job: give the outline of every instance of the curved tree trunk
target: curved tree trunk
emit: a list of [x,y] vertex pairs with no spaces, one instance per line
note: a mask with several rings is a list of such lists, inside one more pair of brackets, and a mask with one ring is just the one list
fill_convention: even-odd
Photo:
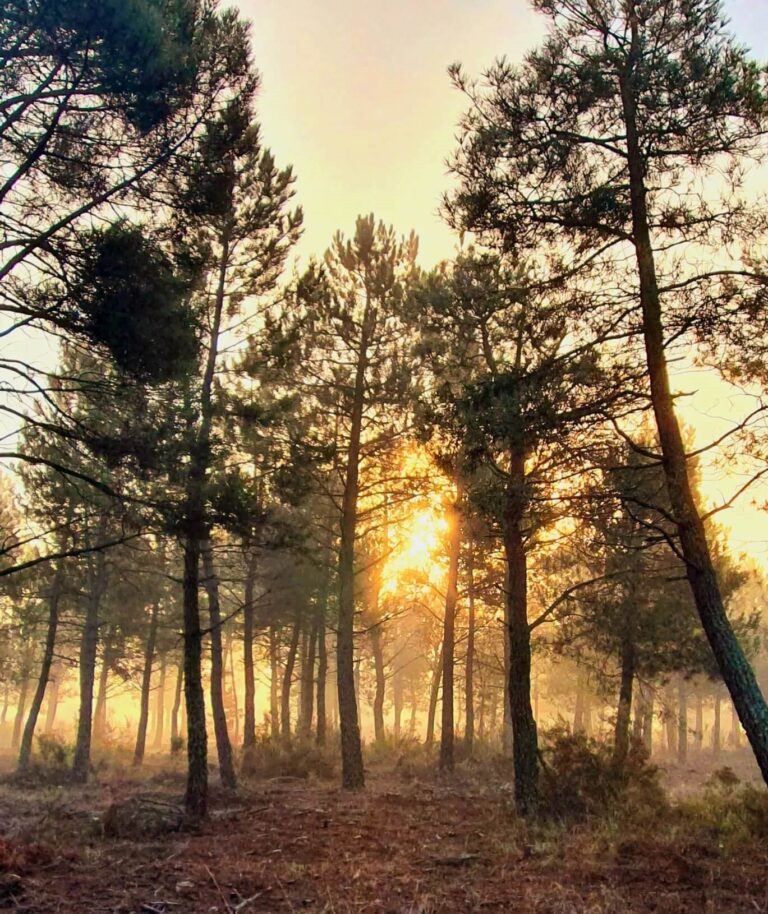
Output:
[[147,728],[149,713],[149,708],[152,668],[154,657],[159,615],[159,605],[156,600],[152,606],[150,621],[145,648],[140,700],[140,712],[133,761],[135,768],[142,765],[145,752]]
[[50,677],[54,658],[54,654],[59,621],[59,607],[64,574],[64,562],[60,560],[56,565],[49,596],[49,611],[46,638],[38,682],[24,730],[19,753],[18,767],[21,771],[28,766],[30,761],[34,735],[39,715],[41,709]]
[[686,452],[677,418],[669,380],[661,302],[647,208],[646,166],[639,138],[636,116],[636,98],[641,89],[636,83],[638,62],[641,51],[638,22],[634,10],[630,16],[631,35],[630,68],[621,76],[621,91],[627,148],[633,230],[643,322],[643,332],[653,408],[663,459],[663,466],[671,508],[676,524],[687,575],[698,614],[722,676],[751,745],[764,779],[768,784],[768,708],[753,671],[729,621],[722,598],[703,521],[692,490],[688,469]]
[[222,623],[219,596],[218,579],[215,571],[211,543],[210,539],[206,539],[201,545],[205,589],[208,599],[210,630],[211,662],[210,690],[212,711],[221,783],[225,788],[234,790],[237,786],[231,744],[229,737],[223,693],[223,679],[224,673],[222,643]]

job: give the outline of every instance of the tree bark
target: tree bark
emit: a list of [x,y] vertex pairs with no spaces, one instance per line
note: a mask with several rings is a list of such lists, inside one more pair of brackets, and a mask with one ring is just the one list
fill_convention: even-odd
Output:
[[272,739],[278,739],[280,735],[280,714],[279,691],[279,662],[277,628],[271,624],[269,631],[270,686],[270,728]]
[[470,537],[467,556],[468,602],[468,624],[467,647],[465,670],[465,720],[464,741],[466,750],[470,755],[473,749],[475,730],[474,697],[475,638],[476,614],[474,584],[474,542]]
[[386,680],[381,628],[381,623],[374,623],[369,632],[375,671],[375,690],[373,706],[374,732],[376,742],[382,742],[385,738],[384,709]]
[[103,639],[103,652],[94,714],[93,733],[93,742],[102,743],[106,737],[107,719],[107,705],[109,678],[109,674],[114,658],[113,631],[109,626]]
[[56,662],[50,675],[49,686],[46,693],[47,697],[46,717],[44,727],[44,733],[49,734],[53,731],[59,702],[61,680],[64,675],[64,669],[61,662]]
[[204,690],[202,676],[202,636],[199,607],[199,576],[200,538],[196,535],[186,538],[183,544],[184,560],[183,583],[184,639],[184,689],[187,724],[187,751],[188,769],[185,799],[185,806],[188,817],[194,821],[206,817],[208,791],[207,734]]
[[764,779],[768,784],[768,708],[753,671],[729,621],[722,598],[702,518],[696,503],[689,478],[686,453],[676,414],[669,381],[661,303],[657,279],[654,252],[650,233],[645,179],[646,165],[640,143],[636,118],[636,99],[641,90],[638,84],[638,67],[641,50],[637,15],[633,8],[630,13],[631,40],[629,66],[621,78],[620,85],[626,134],[633,230],[643,322],[643,331],[653,407],[663,459],[663,466],[671,508],[676,523],[687,575],[698,614],[722,676],[753,750]]
[[60,560],[56,565],[50,591],[48,605],[49,611],[46,638],[38,682],[24,730],[19,753],[18,768],[22,770],[28,767],[31,757],[34,734],[50,677],[53,663],[59,620],[59,611],[61,594],[64,576],[64,563]]
[[299,731],[302,739],[306,741],[310,740],[314,709],[315,683],[315,664],[317,629],[317,621],[315,616],[314,621],[306,635],[305,649],[302,666],[300,698],[301,702]]
[[223,691],[223,681],[224,673],[222,643],[222,623],[220,607],[218,580],[215,570],[211,543],[210,539],[206,539],[201,545],[205,589],[207,594],[209,613],[211,660],[210,695],[221,783],[227,789],[234,790],[237,786],[232,750],[228,730]]
[[721,737],[721,699],[720,695],[716,693],[714,697],[714,716],[712,736],[712,747],[715,757],[720,755],[722,742]]
[[615,731],[613,760],[618,766],[622,766],[626,760],[629,748],[630,716],[631,712],[636,661],[636,656],[634,640],[630,631],[626,631],[622,640],[620,686]]
[[29,689],[30,681],[28,675],[24,675],[20,686],[19,695],[16,712],[14,719],[11,747],[15,749],[19,747],[21,736]]
[[[103,550],[90,557],[89,564],[89,591],[80,650],[80,701],[76,741],[72,767],[72,775],[75,782],[83,783],[87,782],[90,766],[94,683],[96,660],[99,636],[99,615],[102,598],[106,588],[106,555]],[[106,516],[99,520],[97,542],[103,542],[106,532]]]
[[458,597],[458,578],[461,541],[461,506],[462,494],[461,485],[457,483],[455,502],[448,514],[449,534],[449,563],[443,627],[442,661],[442,718],[439,766],[441,771],[450,773],[454,770],[455,758],[454,684],[455,662],[455,622]]
[[520,450],[513,449],[510,454],[510,466],[503,520],[504,545],[508,572],[507,603],[507,628],[509,635],[508,691],[513,735],[513,753],[515,776],[515,794],[517,809],[522,816],[533,816],[538,808],[538,743],[537,728],[531,703],[531,646],[527,602],[527,562],[522,528],[525,502],[525,456]]
[[298,613],[294,623],[291,640],[283,672],[283,677],[281,699],[280,724],[281,736],[284,745],[289,746],[291,738],[291,715],[290,700],[294,669],[301,635],[302,619],[301,613]]
[[328,661],[326,638],[325,616],[326,608],[324,599],[318,604],[317,617],[318,663],[317,678],[317,709],[316,742],[317,746],[324,746],[326,741],[327,723],[326,700]]
[[183,662],[178,665],[174,694],[174,700],[171,713],[171,749],[174,750],[178,741],[180,732],[179,719],[183,682]]
[[253,749],[256,743],[255,698],[255,685],[253,647],[254,635],[254,592],[256,576],[256,564],[255,557],[251,551],[247,560],[243,613],[243,648],[244,670],[244,711],[243,748],[246,752]]
[[688,747],[688,694],[687,683],[684,676],[680,676],[678,684],[678,743],[677,747],[678,761],[681,765],[687,761]]
[[145,753],[151,684],[151,680],[159,618],[159,605],[156,600],[152,606],[150,621],[144,654],[144,662],[141,689],[140,704],[140,712],[133,761],[135,768],[142,765]]
[[155,711],[155,729],[153,741],[153,750],[159,750],[163,744],[165,716],[165,699],[167,667],[167,656],[164,652],[160,660],[159,680],[157,688]]
[[430,690],[427,721],[425,743],[428,748],[432,746],[434,742],[435,724],[437,706],[442,676],[442,643],[436,659],[436,664],[432,676]]

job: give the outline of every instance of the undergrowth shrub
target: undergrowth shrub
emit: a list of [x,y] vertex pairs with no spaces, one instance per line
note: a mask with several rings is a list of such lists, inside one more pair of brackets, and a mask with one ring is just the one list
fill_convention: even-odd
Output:
[[583,821],[589,818],[617,814],[646,820],[655,818],[669,810],[668,803],[660,782],[658,769],[649,763],[644,747],[634,743],[623,765],[617,765],[613,758],[612,746],[562,729],[555,729],[545,735],[541,756],[543,770],[540,778],[542,809],[543,815],[567,821]]
[[677,807],[682,819],[681,825],[683,829],[708,842],[714,841],[722,849],[732,852],[756,842],[764,843],[768,838],[768,791],[763,785],[743,784],[728,766],[715,772],[699,794],[680,801]]
[[241,772],[245,778],[262,779],[285,777],[306,779],[313,776],[322,779],[333,779],[336,774],[335,760],[327,750],[308,741],[294,741],[287,745],[268,736],[257,734],[257,740],[254,747],[244,752],[241,759]]

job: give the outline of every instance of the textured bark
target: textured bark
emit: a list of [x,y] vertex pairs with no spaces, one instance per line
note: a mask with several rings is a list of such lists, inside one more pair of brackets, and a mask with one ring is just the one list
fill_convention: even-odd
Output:
[[291,712],[290,703],[294,669],[300,640],[302,623],[301,614],[298,614],[294,623],[291,640],[283,672],[283,676],[281,697],[280,726],[281,738],[284,744],[289,745],[291,737]]
[[188,770],[185,800],[187,815],[194,820],[205,817],[207,813],[208,780],[206,715],[204,691],[202,677],[202,637],[199,608],[199,573],[200,541],[197,536],[184,541],[183,601],[184,605],[184,686],[187,726],[187,748]]
[[[106,556],[103,550],[91,557],[89,564],[89,590],[80,649],[80,700],[77,733],[72,768],[72,775],[75,782],[83,783],[87,780],[90,767],[94,682],[99,633],[99,615],[102,598],[106,588]],[[106,518],[102,518],[98,527],[97,542],[103,542],[106,531]]]
[[237,786],[231,743],[229,736],[223,690],[224,669],[222,643],[222,624],[219,595],[218,578],[215,571],[211,541],[207,538],[201,546],[205,587],[208,599],[210,634],[211,664],[210,686],[211,704],[221,784],[226,788],[234,790]]
[[671,508],[676,524],[687,575],[698,614],[722,676],[753,750],[764,779],[768,784],[768,709],[751,666],[729,622],[720,591],[703,522],[691,488],[686,455],[669,381],[662,313],[647,207],[646,168],[638,132],[636,114],[637,96],[642,91],[638,83],[638,63],[642,51],[636,12],[630,12],[631,39],[629,66],[621,78],[621,93],[626,134],[633,230],[643,322],[643,330],[652,402],[663,460],[663,466]]
[[455,726],[454,713],[455,645],[455,622],[458,597],[458,578],[461,537],[460,505],[462,496],[460,484],[456,487],[456,501],[448,515],[449,533],[449,563],[443,626],[442,663],[442,719],[439,763],[440,771],[451,773],[454,769]]
[[48,599],[48,620],[45,643],[38,681],[21,742],[18,761],[18,767],[21,771],[29,765],[37,722],[51,674],[59,621],[59,608],[64,576],[63,562],[59,561],[56,566]]
[[253,655],[254,627],[254,591],[256,575],[256,563],[254,554],[250,553],[247,563],[244,593],[243,620],[244,695],[244,711],[243,744],[244,750],[250,750],[255,746],[256,740],[254,660]]
[[145,752],[147,728],[149,715],[149,709],[152,669],[154,658],[159,616],[159,606],[156,601],[152,606],[150,621],[144,653],[142,680],[140,698],[140,712],[133,761],[134,766],[140,766],[143,762]]
[[536,723],[531,704],[531,648],[527,601],[527,564],[522,527],[525,501],[525,458],[522,452],[514,449],[510,455],[510,469],[503,520],[504,547],[508,572],[507,601],[507,628],[509,639],[508,696],[513,735],[513,753],[515,776],[515,798],[518,811],[523,816],[534,815],[538,808],[538,740]]
[[314,710],[315,682],[315,667],[317,628],[316,618],[310,629],[306,634],[304,655],[302,659],[301,686],[300,700],[301,704],[299,722],[299,733],[302,739],[306,740],[310,739]]

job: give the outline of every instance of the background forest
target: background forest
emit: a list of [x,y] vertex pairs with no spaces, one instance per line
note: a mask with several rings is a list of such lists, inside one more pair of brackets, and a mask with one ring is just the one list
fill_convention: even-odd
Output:
[[[448,72],[465,109],[450,156],[440,214],[455,240],[453,257],[423,263],[416,233],[363,214],[310,256],[296,256],[305,223],[292,168],[274,157],[257,117],[260,83],[248,23],[238,12],[191,0],[3,0],[0,22],[0,275],[3,471],[0,483],[0,744],[11,790],[168,777],[185,792],[172,827],[206,827],[210,782],[227,797],[248,797],[255,783],[319,778],[352,790],[391,776],[449,786],[472,777],[509,802],[508,817],[533,829],[629,804],[669,814],[661,785],[686,798],[712,775],[704,808],[747,808],[760,830],[768,820],[762,786],[735,797],[737,781],[768,781],[768,666],[765,564],[740,549],[739,504],[762,512],[768,468],[765,155],[768,150],[768,70],[731,36],[723,11],[714,0],[534,0],[546,37],[516,63],[500,58],[478,77],[453,64]],[[685,401],[701,384],[720,389],[729,414],[696,425]],[[119,802],[105,821],[121,831]]]

